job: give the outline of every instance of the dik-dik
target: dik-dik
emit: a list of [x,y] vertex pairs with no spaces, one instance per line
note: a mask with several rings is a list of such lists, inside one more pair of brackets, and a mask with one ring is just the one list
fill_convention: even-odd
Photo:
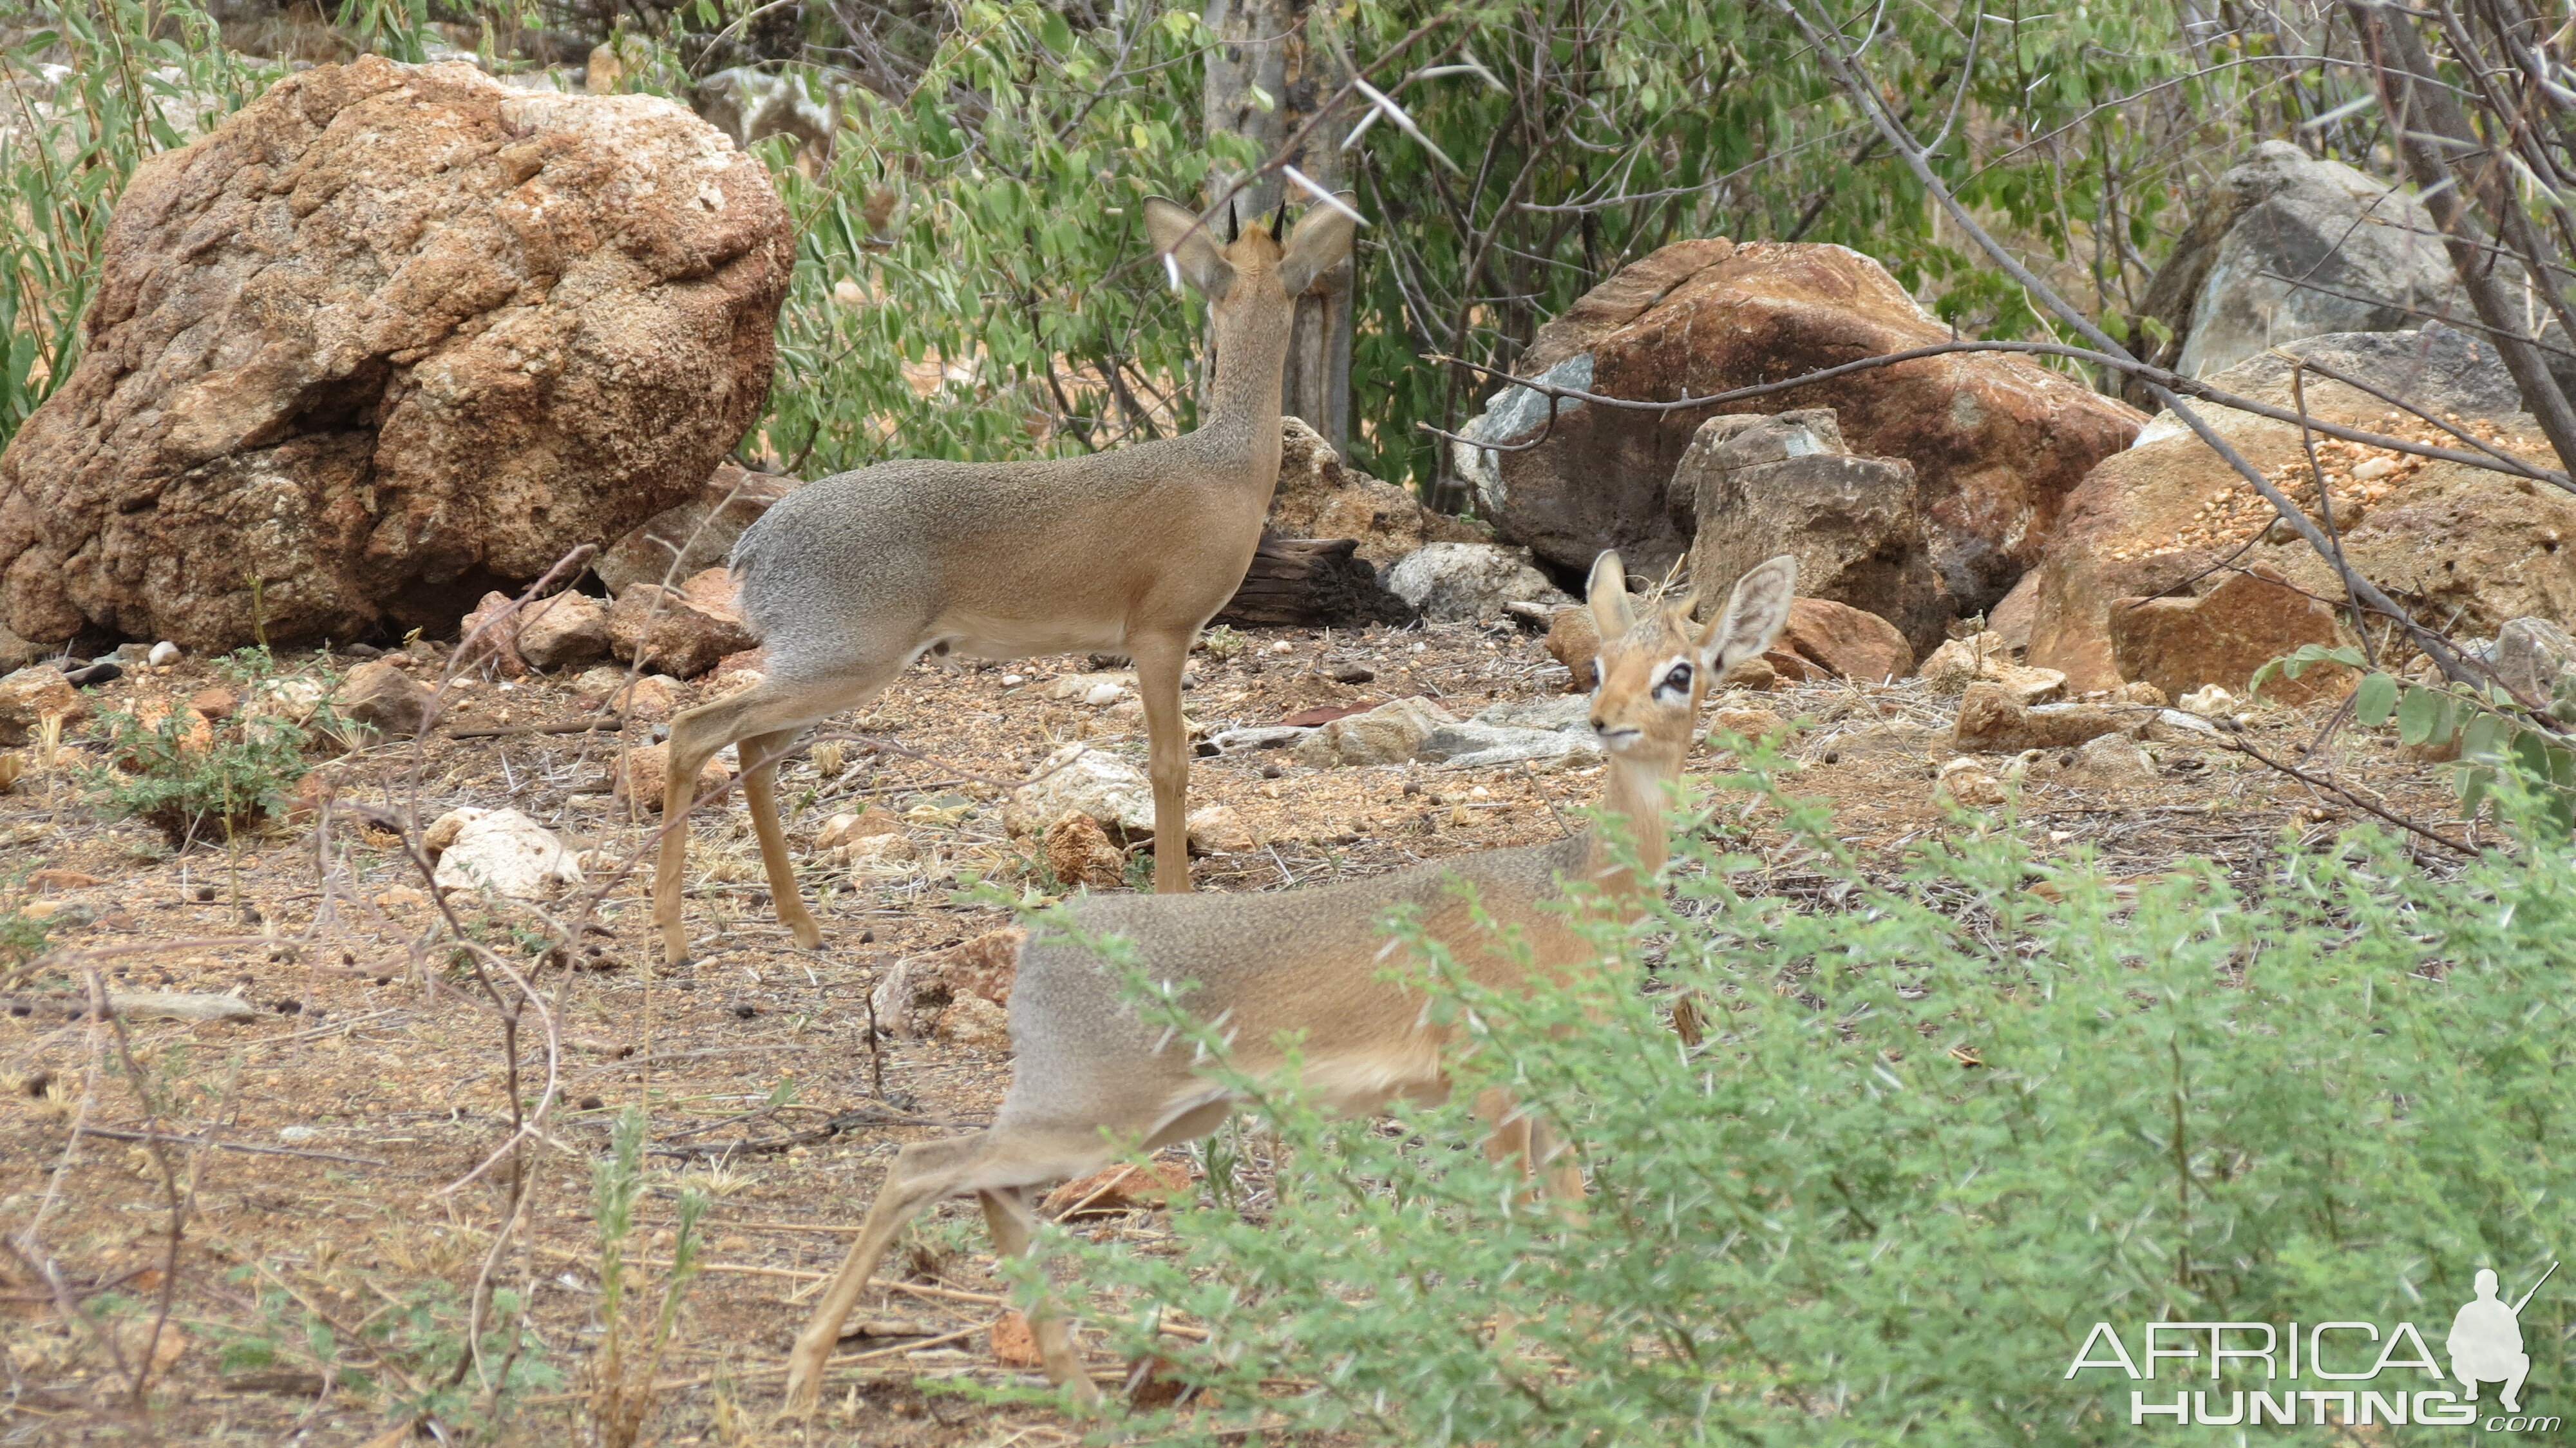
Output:
[[1294,296],[1351,254],[1354,220],[1331,206],[1309,209],[1282,245],[1259,224],[1222,246],[1190,210],[1152,197],[1143,218],[1156,248],[1209,300],[1216,356],[1210,415],[1197,431],[1071,459],[1013,463],[900,460],[820,480],[784,498],[743,534],[730,555],[744,617],[761,635],[768,659],[760,685],[680,714],[671,724],[663,833],[655,875],[655,920],[672,963],[688,956],[681,914],[687,812],[704,762],[721,748],[739,742],[744,790],[778,915],[802,947],[818,947],[821,935],[800,897],[774,803],[775,764],[802,728],[864,702],[925,653],[1001,659],[1088,650],[1126,653],[1133,661],[1149,739],[1157,891],[1189,889],[1185,798],[1189,756],[1180,695],[1182,667],[1200,629],[1241,584],[1259,537],[1280,468],[1282,387]]
[[[1744,575],[1714,623],[1694,624],[1690,602],[1632,611],[1619,559],[1604,553],[1591,573],[1589,603],[1603,641],[1590,719],[1607,754],[1600,828],[1549,844],[1460,855],[1363,881],[1268,894],[1090,897],[1073,908],[1084,933],[1127,938],[1156,979],[1199,982],[1181,1003],[1200,1019],[1228,1022],[1236,1065],[1255,1075],[1285,1068],[1282,1039],[1299,1038],[1304,1082],[1340,1112],[1374,1113],[1391,1100],[1444,1097],[1449,1032],[1427,1020],[1419,994],[1381,976],[1388,914],[1404,906],[1487,988],[1524,989],[1530,970],[1492,949],[1462,886],[1497,924],[1519,930],[1537,970],[1559,979],[1598,967],[1597,952],[1574,927],[1566,886],[1590,885],[1602,907],[1626,919],[1667,854],[1667,787],[1679,776],[1707,684],[1732,663],[1761,654],[1784,623],[1794,590],[1795,559],[1777,556]],[[1193,1071],[1191,1050],[1140,1021],[1105,962],[1077,944],[1033,942],[1023,947],[1008,1009],[1015,1054],[1012,1083],[994,1126],[972,1135],[907,1146],[895,1157],[858,1237],[791,1353],[789,1409],[810,1408],[838,1333],[885,1252],[914,1213],[948,1195],[976,1193],[1000,1253],[1028,1252],[1036,1224],[1029,1189],[1100,1169],[1129,1146],[1147,1150],[1211,1134],[1236,1105],[1225,1089]],[[1542,1127],[1491,1092],[1477,1109],[1494,1127],[1488,1153],[1513,1156],[1557,1198],[1581,1196],[1580,1170],[1555,1155]],[[1042,1309],[1034,1330],[1048,1377],[1094,1395],[1063,1316]],[[1604,828],[1632,832],[1638,875],[1618,863]]]

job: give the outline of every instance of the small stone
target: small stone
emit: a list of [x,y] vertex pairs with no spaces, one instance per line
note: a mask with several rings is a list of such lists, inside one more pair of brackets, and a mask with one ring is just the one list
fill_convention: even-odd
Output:
[[439,891],[486,891],[496,896],[533,900],[546,898],[562,887],[581,884],[582,874],[574,854],[552,833],[519,810],[493,810],[465,823],[439,858],[433,882]]
[[1115,704],[1125,695],[1125,691],[1118,685],[1106,682],[1092,686],[1085,694],[1082,702],[1093,707],[1100,707]]
[[814,843],[817,848],[828,849],[876,836],[903,833],[903,825],[891,814],[879,806],[871,805],[859,814],[841,813],[829,817],[816,835]]
[[528,668],[517,647],[519,616],[512,596],[493,590],[484,594],[474,610],[460,619],[457,661],[461,669],[489,669],[495,677],[506,679],[523,678]]
[[943,1043],[967,1049],[1001,1052],[1010,1049],[1009,1016],[1004,1008],[977,995],[957,998],[940,1013],[933,1031],[933,1038]]
[[1723,708],[1715,711],[1712,720],[1712,734],[1731,733],[1749,739],[1775,738],[1786,739],[1790,726],[1779,714],[1769,709],[1753,708]]
[[1031,1325],[1023,1312],[1007,1309],[990,1328],[989,1345],[992,1355],[999,1366],[1017,1368],[1036,1368],[1043,1364]]
[[179,661],[183,652],[175,642],[164,640],[154,644],[147,656],[147,662],[154,667],[167,667]]
[[238,708],[238,697],[232,689],[221,685],[214,685],[198,691],[189,699],[187,708],[210,721],[219,722],[230,718]]
[[2098,787],[2127,787],[2147,783],[2156,778],[2153,762],[2135,742],[2124,734],[2108,734],[2091,739],[2076,750],[2075,764],[2061,774],[2067,781]]
[[1260,847],[1251,830],[1233,809],[1224,805],[1210,805],[1188,813],[1186,819],[1190,848],[1199,853],[1228,854],[1249,852]]
[[1412,760],[1421,744],[1439,727],[1460,722],[1428,699],[1406,698],[1325,723],[1299,741],[1294,752],[1299,763],[1317,767],[1334,767],[1402,763]]
[[423,850],[433,862],[455,841],[466,825],[489,814],[489,809],[469,806],[450,811],[436,818],[423,833]]
[[1365,666],[1356,664],[1345,664],[1332,670],[1328,677],[1339,683],[1355,685],[1373,681],[1376,675],[1374,670]]
[[330,697],[335,708],[348,721],[391,736],[406,737],[420,733],[428,723],[432,692],[391,664],[379,659],[353,668]]
[[1044,851],[1050,873],[1065,887],[1113,888],[1123,881],[1124,857],[1109,839],[1098,821],[1077,810],[1067,810],[1044,833]]
[[531,604],[521,613],[516,644],[521,657],[531,666],[550,670],[582,667],[607,657],[610,651],[607,627],[608,610],[598,599],[576,592],[563,592]]
[[2238,710],[2238,701],[2228,689],[2216,684],[2209,684],[2184,694],[2177,702],[2179,708],[2191,714],[2211,719],[2232,717]]
[[1940,695],[1959,695],[1972,682],[1983,681],[2003,684],[2020,704],[2029,705],[2058,697],[2063,691],[2066,677],[2060,671],[2022,667],[2011,662],[2011,651],[2000,633],[1988,631],[1966,639],[1947,640],[1924,661],[1917,672]]
[[1080,744],[1068,744],[1053,752],[1024,784],[1017,787],[1003,809],[1004,828],[1015,837],[1042,833],[1068,810],[1079,810],[1110,830],[1131,837],[1151,830],[1153,822],[1152,788],[1143,771],[1114,754]]
[[837,851],[835,855],[844,856],[855,877],[891,878],[911,873],[909,863],[919,858],[920,848],[904,833],[891,833],[860,837]]
[[2006,798],[2002,786],[1977,759],[1963,757],[1950,760],[1941,766],[1934,792],[1936,802],[1946,800],[1966,807],[1989,807],[2002,804]]
[[[668,744],[656,744],[629,750],[620,763],[612,764],[612,793],[615,798],[640,800],[650,809],[658,811],[662,808],[668,767]],[[701,769],[697,793],[701,796],[733,779],[733,767],[719,754],[710,757]]]
[[41,732],[47,718],[60,718],[66,727],[89,717],[91,710],[62,672],[42,666],[26,668],[0,678],[0,745],[25,744]]
[[1735,662],[1722,673],[1718,682],[1720,688],[1739,689],[1756,692],[1776,691],[1781,681],[1780,674],[1765,657],[1750,657]]
[[2016,753],[2030,748],[2051,749],[2068,748],[2098,736],[2120,731],[2124,722],[2118,714],[2100,705],[2076,704],[2030,707],[2019,704],[2005,685],[1989,682],[1972,683],[1964,694],[1954,732],[1954,747],[1969,753]]
[[708,672],[724,656],[751,649],[759,643],[736,610],[729,571],[712,567],[690,578],[677,591],[644,582],[628,588],[609,610],[606,628],[612,652],[619,658],[637,662],[643,667],[689,678]]

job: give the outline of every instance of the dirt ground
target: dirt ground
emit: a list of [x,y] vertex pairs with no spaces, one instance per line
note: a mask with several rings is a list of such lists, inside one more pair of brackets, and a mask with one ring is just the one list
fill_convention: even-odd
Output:
[[[526,1227],[495,1257],[512,1167],[489,1160],[514,1131],[502,1021],[463,964],[402,836],[341,811],[178,852],[150,825],[104,819],[65,759],[0,795],[0,919],[43,915],[58,953],[11,985],[0,1037],[0,1241],[0,1336],[6,1344],[0,1443],[402,1443],[413,1414],[455,1375],[466,1296],[480,1277],[521,1294],[548,1382],[529,1385],[486,1441],[592,1442],[602,1255],[591,1180],[621,1110],[644,1107],[652,1146],[627,1255],[649,1294],[669,1259],[679,1191],[708,1192],[704,1263],[663,1363],[649,1436],[668,1443],[941,1445],[1075,1442],[1078,1431],[1042,1409],[995,1409],[922,1385],[1023,1376],[993,1355],[1000,1282],[971,1203],[927,1216],[886,1288],[864,1299],[817,1418],[772,1428],[784,1350],[897,1147],[988,1120],[1007,1081],[1007,1058],[923,1041],[868,1041],[867,992],[894,961],[996,928],[1000,911],[950,899],[961,875],[1044,887],[1040,848],[1001,827],[1004,788],[1069,739],[1141,755],[1141,725],[1117,707],[1051,697],[1053,679],[1096,667],[1075,657],[915,671],[840,729],[890,746],[836,740],[785,765],[780,794],[825,948],[805,954],[776,923],[738,804],[698,812],[687,907],[694,962],[666,973],[647,931],[646,871],[626,869],[651,827],[605,787],[620,734],[496,733],[584,719],[564,679],[476,683],[424,741],[382,743],[329,766],[342,798],[423,823],[458,805],[517,807],[579,847],[602,901],[575,968],[518,957],[557,1019],[552,1082],[540,1013],[522,1012],[518,1096],[553,1100],[523,1155]],[[1233,806],[1260,847],[1199,861],[1202,889],[1269,891],[1559,835],[1597,783],[1585,769],[1303,768],[1279,750],[1198,760],[1191,803]],[[2216,745],[2158,745],[2154,774],[2109,786],[2041,757],[2015,782],[2017,827],[2047,856],[2090,849],[2114,876],[2151,875],[2185,854],[2257,870],[2288,825],[2322,842],[2361,812]],[[1198,656],[1188,712],[1213,728],[1268,724],[1311,707],[1431,694],[1457,715],[1552,691],[1565,673],[1509,624],[1231,635]],[[1794,719],[1795,790],[1832,799],[1847,844],[1891,869],[1927,834],[1957,828],[1933,796],[1953,706],[1917,682],[1870,688],[1835,682],[1711,700]],[[2258,715],[2242,737],[2453,836],[2470,837],[2439,768],[2401,761],[2387,733],[2339,732],[2316,754],[2322,711]],[[899,878],[854,877],[810,844],[825,818],[873,803],[904,819],[922,858]],[[131,1021],[123,1035],[82,1015],[92,970],[109,991],[237,992],[264,1012],[248,1023]],[[189,661],[94,690],[105,707],[188,696],[215,675]],[[1166,1218],[1148,1209],[1088,1228],[1154,1250]],[[1761,835],[1777,889],[1799,887],[1798,854]],[[166,1290],[169,1307],[141,1401],[130,1391]],[[456,900],[469,925],[506,946],[510,923]],[[174,1196],[185,1204],[175,1280],[165,1279]],[[307,654],[289,662],[334,673],[353,661]]]

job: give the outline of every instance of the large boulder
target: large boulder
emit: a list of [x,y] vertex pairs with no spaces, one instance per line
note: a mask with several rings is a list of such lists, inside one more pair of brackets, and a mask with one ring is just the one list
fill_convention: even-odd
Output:
[[[2208,592],[2225,577],[2208,573],[2223,560],[2271,571],[2306,593],[2333,600],[2344,592],[2339,578],[2224,461],[2168,415],[2143,431],[2137,446],[2099,465],[2072,497],[2038,571],[2026,663],[2062,671],[2075,692],[2111,689],[2120,683],[2108,617],[2115,600]],[[2481,469],[2320,438],[2318,446],[2347,556],[2360,573],[2431,623],[2460,636],[2491,636],[2513,617],[2576,618],[2576,499],[2552,488]],[[2553,461],[2531,421],[2510,411],[2517,396],[2492,349],[2451,328],[2323,337],[2292,343],[2284,350],[2316,359],[2438,414],[2455,414],[2538,464]],[[2313,515],[2322,516],[2296,425],[2204,405],[2200,411],[2233,447]],[[2310,376],[2304,391],[2312,417],[2376,428],[2390,426],[2387,404],[2360,391]],[[2289,364],[2266,353],[2210,379],[2216,387],[2287,405]],[[2407,433],[2449,444],[2429,426],[2408,422]]]
[[803,485],[797,478],[748,471],[728,461],[719,464],[691,497],[659,513],[612,544],[593,560],[592,569],[613,595],[622,595],[637,584],[677,583],[726,563],[738,537],[776,502]]
[[2429,214],[2417,199],[2340,162],[2312,158],[2287,141],[2262,142],[2245,161],[2225,173],[2152,285],[2143,311],[2164,321],[2174,334],[2159,360],[2190,376],[2211,376],[2279,344],[2331,333],[2389,332],[2414,327],[2423,316],[2466,311],[2454,270]]
[[1270,511],[1270,527],[1282,537],[1298,539],[1356,539],[1356,556],[1381,569],[1431,542],[1479,543],[1489,541],[1491,530],[1475,522],[1435,512],[1399,486],[1379,480],[1347,464],[1323,437],[1294,415],[1283,417],[1281,468]]
[[1931,562],[1918,509],[1915,469],[1903,460],[1850,457],[1831,409],[1811,409],[1767,417],[1727,414],[1703,422],[1673,475],[1672,496],[1692,504],[1697,521],[1689,574],[1711,596],[1772,555],[1795,554],[1801,594],[1862,609],[1894,624],[1915,652],[1937,648],[1955,611]]
[[[1671,496],[1675,468],[1710,415],[1831,407],[1853,452],[1912,463],[1931,561],[1960,608],[1973,611],[1994,603],[2035,560],[2065,497],[2096,462],[2125,446],[2145,419],[2130,408],[2023,358],[1997,354],[1950,354],[1861,372],[1724,407],[1647,414],[1559,401],[1551,428],[1548,399],[1526,388],[1507,388],[1466,429],[1455,459],[1501,537],[1569,569],[1586,569],[1600,549],[1619,548],[1635,573],[1654,576],[1688,548],[1695,524],[1691,499]],[[1928,316],[1877,262],[1841,246],[1713,240],[1676,242],[1625,268],[1540,331],[1517,370],[1554,384],[1620,398],[1661,401],[1712,393],[1950,339],[1951,329]],[[1535,443],[1524,451],[1497,452],[1476,443]]]
[[[2213,684],[2239,695],[2247,693],[2252,676],[2267,663],[2308,645],[2333,646],[2343,640],[2335,607],[2292,588],[2271,569],[2258,566],[2244,573],[2225,575],[2225,581],[2201,596],[2118,599],[2108,615],[2115,667],[2125,679],[2152,684],[2168,698],[2179,698]],[[2338,666],[2306,667],[2295,680],[2281,674],[2265,682],[2263,695],[2278,702],[2299,703],[2338,697],[2353,686],[2352,671]]]
[[444,629],[488,589],[516,592],[579,543],[615,537],[690,496],[763,408],[794,239],[763,168],[677,104],[645,96],[568,96],[511,90],[461,63],[415,67],[368,57],[291,75],[207,136],[138,167],[111,221],[79,365],[0,456],[0,621],[31,640],[63,640],[86,626],[209,652],[252,642],[358,637],[389,627]]

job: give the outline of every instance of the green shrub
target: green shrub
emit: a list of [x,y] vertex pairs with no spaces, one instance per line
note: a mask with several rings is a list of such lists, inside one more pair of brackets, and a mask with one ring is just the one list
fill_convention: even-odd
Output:
[[[305,754],[319,731],[338,727],[326,703],[303,725],[281,715],[245,713],[210,727],[176,704],[166,713],[149,719],[131,710],[103,711],[98,728],[106,743],[106,761],[84,771],[95,803],[114,816],[142,819],[162,829],[175,844],[226,839],[268,817],[285,803],[309,767]],[[254,692],[282,676],[265,649],[245,649],[225,660],[224,670],[241,688],[246,705]]]
[[[1266,1221],[1216,1202],[1177,1213],[1178,1257],[1151,1259],[1060,1237],[1120,1347],[1160,1352],[1216,1398],[1165,1429],[1192,1443],[1258,1418],[1394,1444],[2102,1444],[2134,1442],[2129,1392],[2282,1387],[2232,1366],[2225,1381],[2070,1371],[2096,1322],[2111,1322],[2135,1357],[2148,1322],[2413,1322],[2435,1352],[2481,1266],[2520,1292],[2567,1246],[2576,1110],[2565,943],[2576,920],[2576,861],[2554,828],[2436,880],[2370,828],[2311,852],[2287,835],[2247,884],[2197,860],[2131,893],[2085,863],[2040,865],[1999,828],[1924,849],[1896,880],[1866,873],[1833,837],[1825,808],[1784,798],[1758,757],[1737,784],[1770,792],[1823,882],[1795,894],[1755,893],[1771,876],[1702,842],[1680,850],[1676,903],[1658,913],[1663,979],[1708,1003],[1707,1044],[1685,1048],[1623,974],[1521,999],[1474,992],[1417,936],[1415,966],[1474,1045],[1448,1106],[1400,1110],[1392,1125],[1329,1121],[1292,1096],[1243,1080],[1287,1148]],[[1465,1103],[1485,1084],[1506,1085],[1578,1144],[1593,1190],[1579,1224],[1516,1200],[1516,1176],[1484,1162]],[[2569,1291],[2552,1291],[2523,1312],[2533,1392],[2576,1383]],[[1141,1009],[1214,1052],[1223,1044],[1135,980]],[[1152,1334],[1165,1309],[1213,1329],[1205,1344]],[[2459,1388],[2398,1368],[2403,1383],[2291,1383],[2302,1388]],[[2509,779],[2499,807],[2528,826],[2533,794]],[[2276,1441],[2350,1441],[2347,1431],[2301,1426]],[[1641,941],[1605,940],[1634,969]]]

